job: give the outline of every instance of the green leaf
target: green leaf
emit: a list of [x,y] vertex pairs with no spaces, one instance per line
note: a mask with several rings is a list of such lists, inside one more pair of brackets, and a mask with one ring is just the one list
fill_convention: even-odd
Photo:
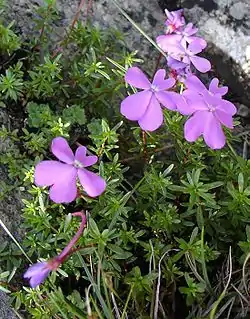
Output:
[[133,256],[133,254],[129,252],[125,251],[122,253],[117,253],[113,255],[112,254],[112,258],[117,259],[122,259],[120,260],[127,259],[128,259]]
[[174,185],[169,185],[168,188],[170,190],[184,193],[188,193],[187,188],[182,186]]
[[97,225],[93,219],[91,217],[89,220],[89,225],[90,229],[95,235],[99,237],[100,236],[100,232]]
[[250,225],[246,225],[246,231],[247,241],[249,241],[250,243]]
[[72,219],[72,214],[69,213],[69,214],[65,216],[64,228],[64,232],[66,232],[68,229]]
[[170,164],[172,165],[169,165],[167,169],[166,168],[162,174],[163,177],[166,177],[169,173],[170,175],[170,173],[173,169],[174,168],[174,164]]
[[202,186],[202,190],[206,191],[210,191],[208,190],[213,189],[221,186],[224,185],[224,182],[220,181],[216,181],[216,182],[209,183]]

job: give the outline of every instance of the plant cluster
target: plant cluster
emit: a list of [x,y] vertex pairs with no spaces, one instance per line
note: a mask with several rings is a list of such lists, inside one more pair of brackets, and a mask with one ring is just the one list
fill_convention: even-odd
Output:
[[[13,246],[5,244],[0,247],[0,289],[11,295],[16,312],[35,319],[80,318],[122,319],[127,318],[242,318],[247,315],[249,302],[249,273],[248,264],[250,244],[250,162],[235,152],[234,146],[240,139],[229,130],[239,124],[233,117],[237,108],[223,97],[227,92],[227,87],[220,87],[217,78],[211,79],[208,90],[195,71],[206,72],[212,67],[209,61],[196,55],[206,47],[206,41],[196,36],[197,29],[190,23],[186,25],[182,10],[170,12],[166,10],[166,32],[154,41],[145,35],[167,61],[160,70],[157,62],[155,73],[143,73],[138,65],[144,62],[133,52],[127,52],[122,35],[115,30],[99,30],[87,22],[77,22],[77,14],[65,35],[55,43],[50,43],[49,36],[53,31],[52,23],[59,18],[54,0],[48,0],[36,13],[34,38],[24,41],[13,31],[14,24],[0,23],[0,55],[5,60],[0,71],[0,112],[10,115],[12,128],[3,126],[0,132],[1,141],[8,144],[8,149],[0,155],[0,163],[7,168],[9,181],[0,184],[2,200],[16,190],[22,194],[22,241],[18,241],[1,220],[1,224],[14,242]],[[139,26],[132,21],[116,2],[112,0],[124,16],[144,35]],[[82,217],[80,226],[76,217]]]

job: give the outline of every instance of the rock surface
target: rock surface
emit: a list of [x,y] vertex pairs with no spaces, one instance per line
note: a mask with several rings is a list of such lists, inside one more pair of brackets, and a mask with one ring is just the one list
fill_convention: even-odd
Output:
[[0,318],[3,319],[18,319],[17,315],[15,314],[14,310],[11,309],[10,304],[9,297],[4,293],[0,291]]
[[[9,192],[0,202],[0,219],[14,236],[20,239],[20,234],[19,227],[21,219],[21,198],[17,190],[14,192]],[[3,186],[6,182],[6,184],[11,185],[11,181],[9,180],[7,170],[5,166],[0,164],[0,173],[1,179],[0,190],[0,194],[2,194],[4,190],[3,191]],[[10,118],[6,110],[0,109],[0,127],[3,126],[10,129],[14,129],[11,124]],[[8,151],[9,143],[8,139],[6,140],[0,139],[0,154],[3,154]],[[0,227],[0,246],[6,239],[10,239],[9,238],[5,231]]]
[[[187,20],[194,23],[199,29],[200,35],[205,38],[208,43],[208,48],[206,48],[206,54],[211,61],[219,78],[223,79],[233,93],[233,102],[239,102],[250,107],[250,59],[249,55],[250,47],[250,0],[180,0],[178,3],[176,0],[176,6],[174,9],[182,7],[186,16]],[[168,6],[169,0],[159,0],[162,9]]]

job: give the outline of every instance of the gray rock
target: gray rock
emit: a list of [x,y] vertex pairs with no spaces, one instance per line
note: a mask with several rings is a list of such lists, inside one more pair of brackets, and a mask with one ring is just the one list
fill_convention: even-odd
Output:
[[[119,12],[119,11],[111,1],[103,0],[93,1],[93,9],[90,15],[92,16],[93,24],[103,29],[111,27],[117,29],[126,34],[125,39],[129,49],[133,50],[138,50],[138,55],[147,61],[148,69],[151,69],[157,58],[158,54],[157,50],[152,50],[152,45],[135,29],[131,25]],[[157,1],[127,0],[121,3],[123,8],[140,26],[148,35],[155,39],[157,35],[161,33],[163,29],[165,17],[158,4]],[[44,2],[41,0],[8,0],[8,8],[7,20],[15,20],[17,28],[25,37],[34,31],[34,24],[31,18],[35,16],[35,9]],[[79,5],[79,0],[57,0],[56,4],[60,17],[54,28],[55,33],[52,40],[56,41],[61,38],[64,33],[66,27],[68,27],[72,21]],[[86,14],[87,8],[85,5],[79,18],[84,20]]]
[[[13,234],[18,239],[20,239],[21,232],[20,232],[21,210],[22,206],[21,201],[21,197],[18,190],[16,188],[15,191],[7,194],[4,199],[0,201],[0,218],[5,225]],[[11,127],[10,118],[6,110],[0,109],[0,127],[3,126],[10,129]],[[10,185],[12,184],[12,181],[9,179],[7,169],[4,165],[0,164],[0,170],[1,182]],[[8,139],[6,140],[0,139],[0,154],[4,153],[9,150],[10,142]],[[9,237],[4,230],[0,226],[0,244],[2,244],[5,240],[9,240]],[[2,185],[0,183],[0,193],[2,193],[4,189],[1,189]]]
[[3,319],[18,319],[18,317],[15,313],[10,306],[10,304],[9,297],[4,293],[0,291],[0,318]]
[[[20,228],[21,216],[21,197],[18,191],[15,188],[15,192],[11,192],[5,196],[3,200],[0,200],[0,219],[9,230],[13,234],[17,240],[20,240],[21,234]],[[18,318],[14,311],[10,308],[10,302],[9,298],[4,292],[0,291],[0,319],[16,319]],[[0,109],[0,128],[2,125],[8,128],[11,128],[10,118],[7,111]],[[9,180],[7,170],[4,165],[0,164],[0,170],[1,182],[11,185],[11,181]],[[3,153],[7,151],[9,147],[9,140],[5,140],[0,139],[0,153]],[[0,227],[0,246],[3,242],[11,240],[5,231]],[[0,194],[3,191],[0,183]],[[0,264],[0,270],[1,268],[1,262]]]
[[182,6],[185,10],[185,15],[189,21],[192,21],[199,29],[200,35],[206,39],[208,43],[205,53],[210,59],[214,68],[214,73],[228,85],[233,95],[234,100],[250,107],[250,75],[247,58],[247,49],[250,44],[250,2],[247,0],[238,1],[234,0],[180,0]]
[[[94,14],[93,18],[95,23],[101,27],[112,27],[126,33],[125,39],[129,49],[133,50],[138,50],[138,55],[144,59],[148,66],[148,69],[152,71],[155,65],[157,57],[159,56],[159,52],[153,48],[151,44],[127,21],[119,12],[112,2],[112,1],[99,0],[94,3]],[[119,1],[122,7],[133,20],[154,40],[162,32],[164,28],[165,16],[158,5],[157,1],[129,0],[124,1]]]
[[237,20],[242,20],[247,13],[247,5],[246,3],[238,2],[236,3],[235,3],[230,7],[229,12],[232,17]]

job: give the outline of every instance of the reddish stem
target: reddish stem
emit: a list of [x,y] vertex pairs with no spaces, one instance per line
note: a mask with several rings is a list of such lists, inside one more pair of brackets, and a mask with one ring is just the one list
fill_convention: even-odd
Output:
[[143,129],[142,131],[142,135],[143,145],[143,150],[145,161],[146,163],[148,158],[147,149],[147,144],[146,133]]
[[81,0],[81,1],[79,5],[76,13],[74,17],[73,21],[71,25],[71,31],[72,31],[76,23],[79,18],[80,13],[85,3],[85,0]]
[[89,0],[87,8],[87,11],[86,15],[88,18],[88,14],[91,12],[91,9],[93,5],[92,0]]
[[62,264],[63,262],[71,252],[73,247],[79,239],[81,236],[84,229],[86,225],[86,215],[82,212],[76,212],[71,215],[73,216],[78,216],[82,218],[81,224],[77,232],[70,242],[69,243],[63,250],[57,258],[59,259]]

